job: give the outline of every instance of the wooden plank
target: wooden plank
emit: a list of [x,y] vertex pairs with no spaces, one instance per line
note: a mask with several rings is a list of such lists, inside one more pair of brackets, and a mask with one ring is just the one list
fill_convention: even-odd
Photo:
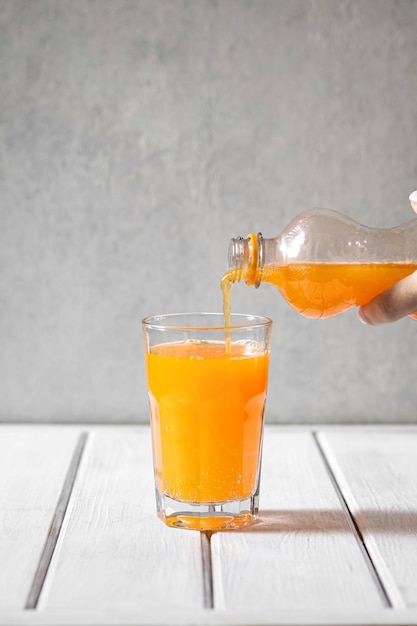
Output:
[[243,610],[237,607],[228,611],[211,611],[200,609],[188,610],[166,609],[162,606],[142,609],[139,605],[134,609],[114,611],[109,610],[83,611],[77,612],[76,607],[72,611],[58,612],[28,611],[20,612],[0,613],[0,625],[5,626],[154,626],[417,626],[417,612],[408,610],[402,611],[391,610],[369,611],[358,608],[353,611],[335,610],[329,611],[325,607],[320,611],[302,610],[302,608],[289,610],[270,610],[264,606],[257,606]]
[[104,427],[91,430],[63,528],[39,604],[43,611],[65,610],[84,615],[86,611],[147,611],[203,608],[204,602],[203,565],[199,533],[169,528],[157,519],[155,509],[150,434],[148,427]]
[[284,611],[302,609],[312,611],[311,619],[327,612],[371,611],[384,608],[384,599],[354,535],[323,463],[316,443],[310,433],[298,430],[294,432],[277,429],[267,429],[265,434],[261,490],[261,509],[259,523],[252,530],[216,533],[211,540],[213,571],[214,603],[216,608],[223,609],[239,608],[251,612],[265,606],[271,611]]
[[401,429],[374,429],[359,433],[349,430],[338,432],[320,432],[319,441],[336,477],[348,506],[354,516],[371,557],[396,608],[417,608],[417,428],[405,431]]
[[64,481],[79,434],[79,428],[44,426],[0,426],[0,606],[1,610],[23,608],[34,578]]

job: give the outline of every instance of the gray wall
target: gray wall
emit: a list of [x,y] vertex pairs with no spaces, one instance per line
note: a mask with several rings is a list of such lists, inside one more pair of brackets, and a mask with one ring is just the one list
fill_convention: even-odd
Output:
[[[147,314],[193,309],[218,310],[221,305],[219,281],[225,267],[229,237],[260,230],[267,236],[275,236],[297,212],[313,206],[328,206],[372,226],[390,226],[412,218],[407,195],[417,187],[417,2],[413,0],[197,0],[193,1],[57,0],[0,0],[0,420],[93,420],[148,421],[140,321]],[[268,413],[269,422],[414,421],[417,414],[417,323],[407,319],[387,327],[372,328],[361,325],[353,311],[327,321],[309,321],[293,313],[273,287],[264,286],[257,291],[238,284],[232,294],[233,310],[269,314],[275,322]]]

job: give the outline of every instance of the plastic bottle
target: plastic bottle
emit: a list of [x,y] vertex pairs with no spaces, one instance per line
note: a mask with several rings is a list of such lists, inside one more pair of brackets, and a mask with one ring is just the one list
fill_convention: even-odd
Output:
[[417,218],[393,228],[369,228],[335,211],[324,209],[311,209],[300,214],[275,238],[265,238],[260,234],[232,239],[229,246],[228,271],[223,278],[224,283],[243,281],[258,288],[261,283],[274,284],[288,303],[295,311],[309,318],[325,318],[337,315],[349,309],[365,304],[398,281],[417,269]]

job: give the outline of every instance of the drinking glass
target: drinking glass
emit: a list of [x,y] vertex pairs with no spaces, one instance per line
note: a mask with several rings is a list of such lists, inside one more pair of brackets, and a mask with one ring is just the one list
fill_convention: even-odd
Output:
[[267,391],[270,345],[272,321],[265,317],[232,313],[230,326],[225,327],[223,313],[183,313],[159,315],[144,319],[142,323],[144,336],[147,384],[149,399],[157,514],[169,526],[199,530],[213,530],[241,527],[255,520],[258,509],[264,413]]

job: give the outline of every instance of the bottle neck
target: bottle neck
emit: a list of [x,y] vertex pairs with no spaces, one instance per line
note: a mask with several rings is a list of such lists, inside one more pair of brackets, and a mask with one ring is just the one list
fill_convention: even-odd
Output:
[[256,234],[249,234],[246,238],[240,237],[231,239],[229,246],[228,257],[228,272],[231,282],[236,282],[245,281],[248,286],[252,286],[259,287],[261,280],[261,275],[264,264],[265,256],[265,242],[261,233]]

